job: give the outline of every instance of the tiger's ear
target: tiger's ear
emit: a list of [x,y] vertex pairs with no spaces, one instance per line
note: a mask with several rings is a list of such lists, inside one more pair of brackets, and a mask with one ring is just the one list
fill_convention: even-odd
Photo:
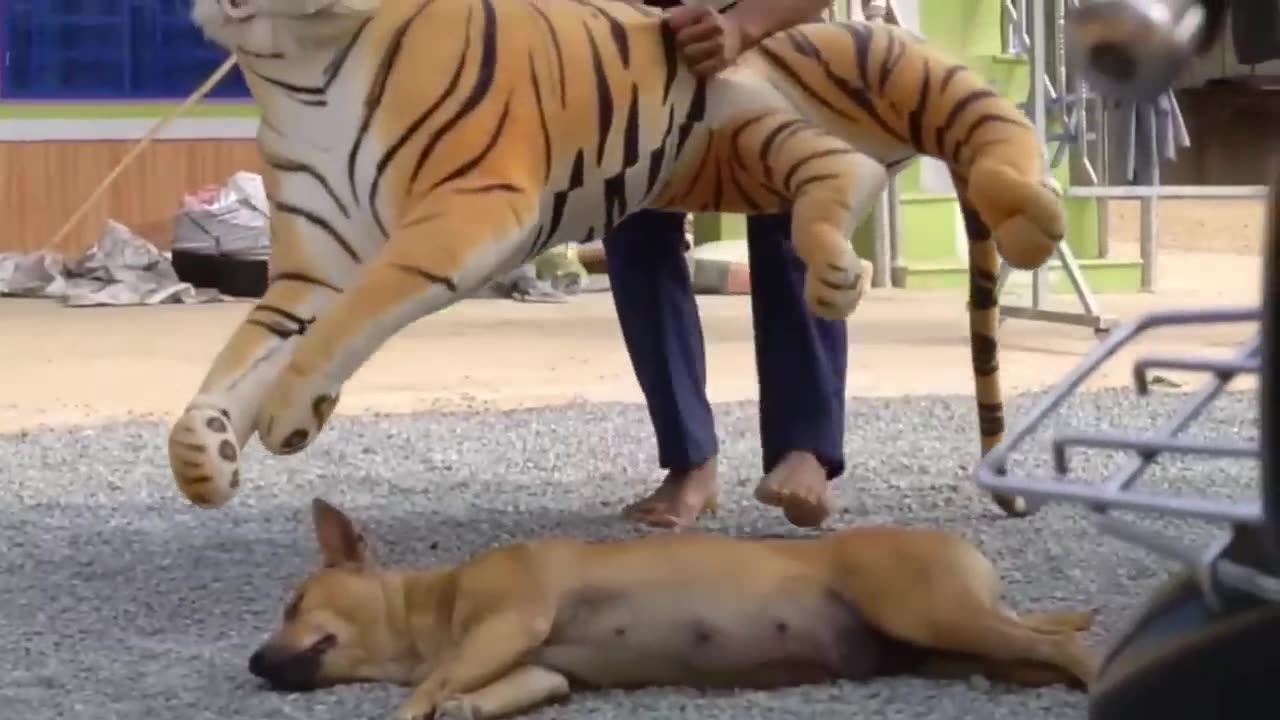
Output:
[[317,542],[321,551],[324,567],[336,567],[342,565],[351,565],[368,566],[374,564],[374,559],[364,536],[346,514],[334,506],[320,498],[314,498],[312,502],[313,524]]

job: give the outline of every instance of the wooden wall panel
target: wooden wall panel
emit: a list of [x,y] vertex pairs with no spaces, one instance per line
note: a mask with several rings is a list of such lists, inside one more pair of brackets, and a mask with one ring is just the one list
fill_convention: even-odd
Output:
[[[113,183],[109,190],[94,203],[61,246],[62,253],[76,257],[96,241],[109,217],[123,223],[164,250],[171,246],[173,219],[179,209],[183,195],[209,183],[222,183],[236,171],[264,172],[254,140],[162,140],[151,143]],[[42,248],[136,142],[132,141],[99,141],[91,142],[0,142],[0,251],[33,251]]]
[[1163,161],[1161,169],[1161,183],[1173,185],[1267,185],[1274,171],[1271,166],[1274,158],[1280,158],[1280,92],[1254,89],[1233,85],[1212,86],[1185,89],[1178,92],[1178,100],[1191,142],[1190,148],[1178,148],[1175,162]]

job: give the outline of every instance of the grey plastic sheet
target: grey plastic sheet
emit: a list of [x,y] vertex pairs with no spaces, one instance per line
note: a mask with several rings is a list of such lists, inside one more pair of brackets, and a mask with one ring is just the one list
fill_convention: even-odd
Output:
[[171,303],[193,304],[222,300],[217,290],[197,288],[179,279],[169,259],[153,244],[137,235],[121,223],[109,220],[99,241],[78,258],[71,260],[53,252],[18,253],[0,253],[0,295],[21,297],[57,299],[69,307],[144,305]]

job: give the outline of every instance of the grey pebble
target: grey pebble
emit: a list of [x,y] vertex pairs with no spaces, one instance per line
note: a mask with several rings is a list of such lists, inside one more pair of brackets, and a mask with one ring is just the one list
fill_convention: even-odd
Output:
[[[276,621],[292,587],[316,561],[306,508],[315,494],[337,503],[363,522],[384,560],[400,563],[455,561],[493,544],[554,534],[599,538],[638,534],[615,519],[617,510],[660,478],[648,416],[640,405],[582,404],[522,411],[340,417],[304,454],[273,458],[254,442],[243,454],[245,484],[231,504],[216,512],[191,508],[172,486],[164,453],[166,426],[145,419],[91,429],[40,430],[0,437],[6,493],[0,508],[0,703],[6,717],[40,720],[69,717],[137,719],[388,718],[405,691],[366,685],[291,696],[261,690],[246,671],[247,655]],[[977,444],[972,398],[850,399],[846,430],[847,474],[836,482],[841,524],[890,522],[950,528],[977,542],[1003,571],[1011,604],[1023,608],[1075,605],[1102,608],[1095,643],[1120,624],[1169,568],[1157,558],[1098,534],[1080,509],[1051,506],[1027,520],[1006,520],[969,479]],[[699,692],[677,689],[584,693],[532,716],[535,720],[793,718],[1064,720],[1082,717],[1085,697],[1061,688],[1018,690],[976,679],[947,682],[902,678],[765,692]],[[720,515],[706,523],[707,530],[736,534],[795,533],[775,511],[754,504],[749,491],[760,471],[756,406],[750,402],[716,406],[725,496]],[[1141,431],[1171,413],[1183,394],[1164,392],[1146,399],[1122,389],[1082,395],[1067,405],[1059,425]],[[1179,459],[1160,462],[1153,483],[1225,496],[1253,497],[1256,465]],[[1226,395],[1192,437],[1257,437],[1256,410],[1252,392]],[[1096,483],[1116,457],[1099,451],[1073,461],[1073,469]],[[1039,437],[1038,452],[1013,468],[1047,468],[1048,448]],[[1010,419],[1032,399],[1023,396],[1012,401]],[[1161,521],[1187,535],[1204,530]]]

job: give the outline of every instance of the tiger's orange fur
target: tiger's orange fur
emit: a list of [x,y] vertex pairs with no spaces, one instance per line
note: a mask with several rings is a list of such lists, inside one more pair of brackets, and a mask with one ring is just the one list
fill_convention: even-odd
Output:
[[855,309],[865,285],[849,239],[894,171],[920,153],[946,160],[960,194],[970,241],[971,274],[969,311],[982,450],[991,448],[1003,433],[1003,408],[998,376],[996,280],[1000,255],[1016,268],[1035,268],[1048,258],[1064,232],[1060,198],[1046,181],[1041,141],[1017,107],[965,67],[951,62],[909,33],[890,26],[852,23],[807,24],[770,37],[716,79],[698,80],[678,61],[673,34],[655,10],[611,0],[197,0],[192,15],[209,37],[236,53],[263,114],[259,142],[269,166],[273,242],[270,289],[224,346],[169,438],[171,465],[180,490],[196,505],[215,508],[230,499],[239,484],[239,453],[255,432],[273,454],[297,453],[314,440],[335,407],[340,387],[385,341],[407,324],[463,298],[499,273],[557,244],[600,237],[631,211],[642,208],[740,212],[792,211],[794,244],[807,269],[806,299],[825,318],[843,318]]

